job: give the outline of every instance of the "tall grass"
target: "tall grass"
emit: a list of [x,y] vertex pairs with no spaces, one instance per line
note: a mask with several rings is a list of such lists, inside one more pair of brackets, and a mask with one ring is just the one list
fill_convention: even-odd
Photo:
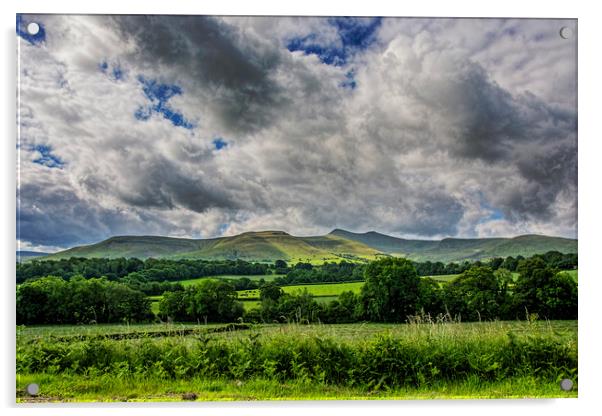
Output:
[[306,331],[307,327],[299,325],[284,326],[270,332],[252,331],[228,336],[224,334],[200,334],[159,338],[146,337],[120,340],[95,338],[65,342],[48,337],[31,338],[17,341],[17,374],[39,373],[98,376],[109,375],[120,378],[145,375],[159,379],[184,380],[194,378],[244,380],[262,379],[367,388],[375,390],[405,386],[426,386],[444,381],[459,382],[474,378],[484,381],[498,381],[513,377],[536,377],[550,382],[569,377],[576,381],[577,355],[576,333],[567,336],[544,324],[529,326],[527,331],[514,331],[509,326],[497,323],[468,324],[431,322],[406,325],[402,332],[383,331],[363,339],[342,338],[326,331]]

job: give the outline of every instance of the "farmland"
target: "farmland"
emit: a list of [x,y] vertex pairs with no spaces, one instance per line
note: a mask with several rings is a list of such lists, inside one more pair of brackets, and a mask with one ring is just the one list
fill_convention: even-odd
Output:
[[[550,321],[545,322],[523,322],[315,325],[241,325],[235,326],[175,324],[19,327],[17,338],[18,401],[123,401],[182,400],[183,395],[193,393],[196,400],[387,399],[489,397],[576,397],[578,389],[562,392],[557,385],[559,378],[575,376],[577,357],[577,321]],[[32,398],[19,393],[30,382],[41,384],[40,396]]]
[[[344,291],[351,291],[355,293],[359,293],[364,282],[358,282],[329,283],[321,284],[309,284],[282,286],[283,292],[292,294],[301,292],[305,290],[317,299],[318,302],[327,302],[333,300]],[[260,289],[253,289],[251,290],[243,290],[237,291],[238,299],[244,303],[245,310],[256,308],[260,305],[259,301]],[[244,277],[251,279],[258,279],[263,278],[267,282],[272,281],[283,275],[251,276],[222,276],[208,277],[211,278],[234,279]],[[443,283],[448,283],[458,277],[458,274],[444,275],[427,276],[436,281]],[[185,287],[200,283],[203,280],[208,278],[201,278],[182,281],[179,282]],[[150,296],[154,313],[158,313],[158,303],[163,296]],[[564,272],[568,274],[577,282],[578,270],[570,270]],[[518,278],[518,273],[512,273],[514,281]]]
[[[297,293],[305,290],[313,296],[316,297],[335,297],[346,291],[359,292],[364,283],[365,282],[358,282],[331,283],[327,284],[311,284],[299,285],[283,286],[282,288],[285,293]],[[238,295],[239,299],[244,300],[246,299],[251,300],[259,299],[259,290],[244,290],[242,291],[238,291]]]
[[[262,265],[240,262],[99,260],[91,262],[77,259],[57,264],[23,266],[32,278],[17,285],[17,324],[17,356],[17,398],[21,401],[108,401],[225,400],[441,398],[484,397],[576,397],[577,391],[560,392],[558,381],[567,377],[577,384],[577,272],[574,258],[553,254],[512,263],[514,259],[493,259],[485,264],[442,265],[389,257],[365,264],[341,262],[315,266],[308,263],[288,265],[283,261]],[[67,274],[100,269],[114,273],[111,279]],[[44,385],[40,396],[25,395],[23,387],[32,382]],[[33,276],[59,269],[61,276]],[[461,273],[441,273],[460,269]]]
[[237,279],[246,278],[257,281],[264,280],[265,282],[269,282],[273,281],[277,278],[284,275],[278,274],[272,274],[270,275],[228,275],[210,276],[199,278],[193,279],[189,279],[178,281],[183,287],[189,286],[200,283],[203,279],[222,279],[226,280],[231,279]]

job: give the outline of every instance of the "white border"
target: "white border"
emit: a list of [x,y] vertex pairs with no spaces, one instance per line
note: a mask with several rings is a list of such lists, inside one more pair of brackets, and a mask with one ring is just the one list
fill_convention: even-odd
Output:
[[[96,2],[80,2],[65,0],[2,0],[2,35],[0,63],[3,96],[0,102],[0,111],[4,131],[1,152],[2,198],[2,235],[0,251],[2,270],[2,352],[0,368],[0,393],[5,414],[32,415],[104,415],[108,411],[117,414],[139,414],[158,415],[175,408],[179,414],[197,414],[201,412],[215,414],[280,415],[284,412],[289,416],[316,413],[324,414],[339,410],[351,415],[362,415],[374,409],[380,413],[394,414],[483,415],[505,415],[510,412],[556,415],[598,413],[600,401],[600,351],[602,351],[599,300],[602,289],[602,275],[598,260],[600,225],[599,215],[600,197],[600,133],[596,121],[600,116],[599,96],[602,92],[599,79],[602,72],[600,64],[601,16],[593,6],[571,1],[528,2],[524,0],[499,0],[495,2],[452,0],[399,2],[380,0],[357,3],[346,1],[305,0],[294,3],[279,1],[229,1],[206,2],[151,0],[137,2],[130,0],[104,0]],[[136,405],[62,405],[38,407],[14,407],[14,278],[15,242],[15,194],[16,170],[15,85],[16,63],[15,12],[32,13],[208,14],[262,15],[358,15],[492,17],[559,17],[579,19],[579,252],[580,259],[579,322],[579,399],[556,400],[424,401],[402,402],[305,402],[207,403],[194,406],[170,404]]]

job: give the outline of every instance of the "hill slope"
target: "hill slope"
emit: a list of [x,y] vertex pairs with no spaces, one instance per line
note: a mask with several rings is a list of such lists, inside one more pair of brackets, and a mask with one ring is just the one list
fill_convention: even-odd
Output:
[[525,235],[512,238],[492,238],[470,239],[447,238],[442,240],[411,240],[393,237],[375,232],[357,233],[337,229],[329,234],[343,238],[363,243],[384,253],[397,256],[401,256],[420,261],[441,261],[445,262],[467,260],[475,260],[494,257],[516,256],[521,255],[525,257],[554,250],[566,253],[577,253],[577,240],[537,235]]
[[147,236],[129,236],[113,237],[96,244],[77,247],[50,255],[45,259],[58,259],[74,257],[130,257],[147,258],[151,257],[205,259],[217,260],[230,259],[240,259],[250,261],[273,261],[281,259],[293,262],[308,262],[321,263],[325,261],[339,261],[343,259],[374,259],[379,251],[357,242],[333,236],[309,237],[295,237],[281,231],[264,231],[260,232],[249,232],[234,236],[202,240]]
[[281,231],[249,232],[234,236],[209,239],[187,239],[152,236],[129,236],[113,237],[95,244],[76,247],[44,257],[42,259],[57,259],[75,257],[94,257],[183,258],[217,260],[222,259],[240,259],[250,261],[265,261],[270,262],[281,259],[291,262],[302,262],[322,263],[326,261],[355,260],[372,260],[380,256],[401,256],[420,261],[440,261],[444,262],[470,260],[520,255],[527,256],[552,250],[568,253],[577,253],[577,240],[563,238],[532,235],[528,235],[510,238],[468,239],[447,238],[442,240],[415,240],[398,238],[374,232],[362,233],[354,233],[343,230],[335,230],[326,236],[296,237]]

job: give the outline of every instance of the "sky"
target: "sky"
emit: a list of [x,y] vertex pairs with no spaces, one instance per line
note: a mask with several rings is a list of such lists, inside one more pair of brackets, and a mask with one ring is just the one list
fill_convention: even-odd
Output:
[[[20,249],[49,251],[96,242],[115,235],[165,235],[177,237],[206,238],[263,230],[282,230],[294,235],[323,235],[336,227],[357,232],[376,231],[404,238],[437,239],[447,237],[508,237],[532,233],[577,238],[577,41],[576,20],[275,17],[18,15],[18,131],[17,238]],[[25,30],[29,22],[38,22],[41,31],[33,36]],[[573,30],[569,40],[558,35],[562,26]]]

